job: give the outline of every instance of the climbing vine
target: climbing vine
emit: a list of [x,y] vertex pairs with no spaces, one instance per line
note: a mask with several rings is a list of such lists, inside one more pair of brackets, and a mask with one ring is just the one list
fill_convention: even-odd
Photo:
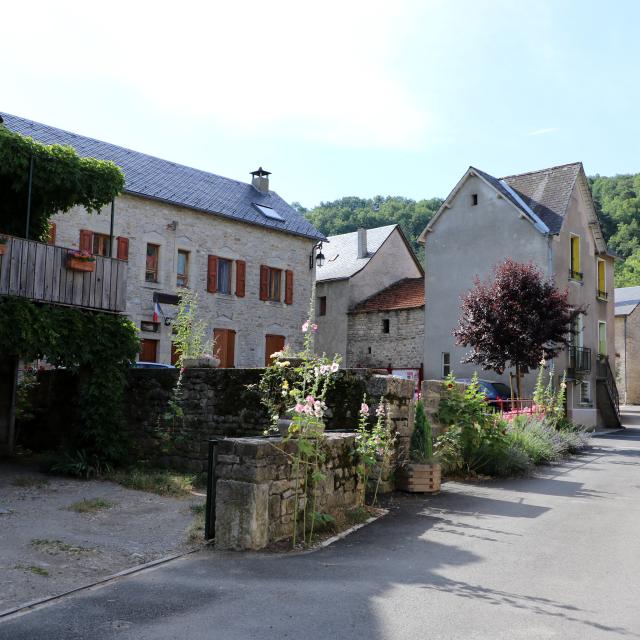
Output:
[[137,330],[132,322],[123,316],[52,305],[43,305],[19,298],[6,298],[0,301],[0,356],[17,356],[26,360],[45,358],[53,365],[64,367],[77,375],[79,382],[79,424],[75,426],[70,446],[85,457],[99,459],[106,465],[121,461],[126,453],[122,425],[122,402],[127,370],[139,351]]
[[77,204],[83,206],[89,211],[98,211],[113,200],[124,189],[124,174],[114,162],[80,157],[72,147],[59,145],[46,145],[11,131],[4,125],[0,123],[0,232],[24,237],[26,229],[26,218],[30,165],[32,157],[33,164],[29,237],[33,239],[44,239],[48,233],[50,217],[57,213],[67,211]]

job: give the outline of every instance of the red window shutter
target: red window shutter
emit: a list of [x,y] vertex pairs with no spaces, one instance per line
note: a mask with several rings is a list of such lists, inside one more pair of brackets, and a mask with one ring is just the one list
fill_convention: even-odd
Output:
[[47,244],[51,245],[55,245],[56,239],[56,223],[50,223],[48,236],[47,239]]
[[117,237],[117,258],[121,260],[127,261],[128,259],[129,243],[129,239],[125,237]]
[[217,256],[209,255],[208,258],[207,286],[207,291],[213,293],[217,292],[217,280],[218,260]]
[[91,253],[92,251],[92,232],[89,230],[80,230],[79,247],[80,251],[85,251]]
[[285,270],[285,303],[289,305],[293,303],[293,271],[289,270]]
[[246,262],[242,260],[236,260],[236,297],[245,297],[246,275]]
[[269,294],[269,267],[262,265],[260,267],[260,300],[268,300]]
[[235,367],[235,338],[236,332],[232,330],[227,330],[227,368],[231,368]]

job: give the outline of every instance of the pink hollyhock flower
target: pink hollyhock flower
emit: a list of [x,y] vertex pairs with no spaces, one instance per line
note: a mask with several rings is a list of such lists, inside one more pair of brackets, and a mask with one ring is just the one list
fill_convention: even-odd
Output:
[[385,414],[385,408],[384,404],[381,403],[378,407],[376,411],[376,416],[379,417],[384,416]]
[[339,369],[339,365],[337,362],[333,362],[330,366],[330,371],[333,373],[337,372]]
[[302,326],[302,332],[307,332],[309,327],[309,323],[307,320]]
[[363,415],[368,416],[369,414],[369,407],[366,403],[362,403],[360,409],[360,413]]
[[306,398],[306,402],[310,405],[312,405],[315,403],[315,399],[312,395],[308,395]]
[[304,413],[305,409],[305,407],[303,404],[299,403],[297,403],[294,408],[295,412],[300,414]]

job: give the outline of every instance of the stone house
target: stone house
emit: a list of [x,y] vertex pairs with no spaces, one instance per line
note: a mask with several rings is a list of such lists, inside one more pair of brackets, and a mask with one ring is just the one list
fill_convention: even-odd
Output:
[[121,167],[125,175],[125,189],[115,202],[97,215],[78,208],[53,217],[55,245],[86,250],[98,255],[115,256],[127,264],[126,313],[141,330],[141,360],[168,363],[174,361],[171,323],[176,314],[177,294],[186,287],[199,293],[199,314],[206,322],[223,367],[263,367],[270,354],[289,343],[299,346],[314,279],[316,245],[326,238],[270,188],[269,172],[260,169],[252,173],[251,183],[244,183],[7,114],[4,118],[7,128],[48,144],[72,145],[80,155],[111,160]]
[[640,404],[640,286],[615,288],[615,337],[616,377],[622,402],[626,404]]
[[[574,422],[590,426],[619,424],[617,390],[608,357],[614,353],[613,273],[614,257],[609,253],[599,223],[582,163],[574,163],[498,179],[474,167],[467,170],[419,238],[425,244],[426,298],[431,301],[425,311],[425,378],[442,378],[452,371],[460,378],[470,377],[478,366],[464,363],[465,349],[455,343],[452,332],[458,324],[460,312],[460,297],[470,289],[476,276],[484,279],[490,275],[494,266],[508,258],[534,264],[562,290],[568,289],[570,303],[588,309],[577,320],[573,345],[558,356],[555,363],[556,373],[566,371],[568,377],[567,400],[568,412]],[[510,382],[508,370],[502,377],[491,371],[479,371],[481,378]],[[536,373],[532,372],[524,379],[524,393],[530,398]]]
[[400,280],[356,305],[348,312],[347,345],[347,359],[355,368],[385,369],[393,375],[415,380],[418,385],[422,380],[422,361],[424,350],[424,277],[419,277]]
[[318,329],[315,339],[315,348],[318,353],[338,354],[342,357],[344,366],[349,367],[355,366],[358,359],[349,349],[349,312],[360,303],[403,279],[423,278],[424,272],[405,236],[397,224],[371,229],[359,229],[355,232],[331,236],[323,247],[324,263],[316,268],[316,318]]

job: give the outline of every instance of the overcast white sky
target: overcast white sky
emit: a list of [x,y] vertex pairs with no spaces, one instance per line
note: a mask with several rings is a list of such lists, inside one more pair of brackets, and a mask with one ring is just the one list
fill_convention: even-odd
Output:
[[345,195],[403,195],[416,198],[446,195],[470,163],[498,176],[582,159],[588,173],[640,172],[640,135],[638,67],[640,52],[636,30],[640,20],[640,2],[620,0],[609,3],[566,0],[428,0],[291,2],[287,0],[227,2],[117,0],[107,3],[65,1],[9,3],[0,11],[1,110],[242,180],[260,164],[273,172],[272,185],[283,197],[310,205]]

